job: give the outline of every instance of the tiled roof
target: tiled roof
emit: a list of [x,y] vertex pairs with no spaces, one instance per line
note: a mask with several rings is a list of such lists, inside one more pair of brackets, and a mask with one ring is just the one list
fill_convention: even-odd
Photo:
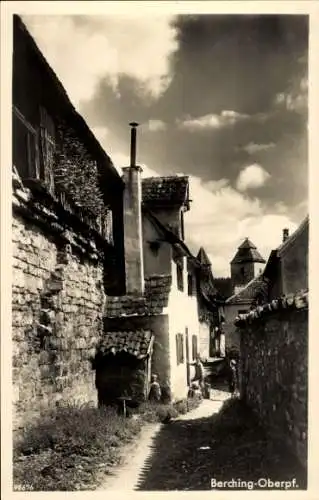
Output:
[[268,280],[264,279],[263,275],[259,275],[249,282],[245,287],[235,294],[230,297],[226,300],[226,304],[233,304],[245,302],[252,302],[260,293],[266,299],[268,295]]
[[189,180],[187,176],[172,176],[168,177],[153,177],[142,179],[142,200],[145,205],[181,205],[185,204],[188,205],[188,196]]
[[235,319],[234,324],[240,327],[244,327],[252,322],[268,316],[269,315],[285,309],[308,310],[309,304],[308,290],[300,290],[294,294],[290,294],[277,299],[272,300],[271,302],[257,307],[249,312],[250,313],[240,315]]
[[159,309],[164,310],[162,309],[168,306],[169,296],[171,288],[172,280],[171,276],[167,275],[159,275],[153,276],[145,280],[145,294],[149,307],[150,311],[155,311]]
[[168,306],[169,294],[171,289],[172,279],[170,275],[155,275],[145,279],[145,295],[140,297],[128,296],[108,297],[107,299],[105,311],[105,317],[112,318],[128,316],[147,316],[161,314],[164,308]]
[[256,262],[265,263],[266,261],[265,260],[258,251],[255,245],[247,238],[246,238],[243,243],[239,246],[237,252],[231,262],[233,265],[233,263]]
[[98,350],[103,354],[117,354],[121,352],[126,352],[140,359],[145,358],[150,352],[153,341],[153,336],[150,330],[141,330],[137,331],[130,331],[124,332],[120,331],[112,332],[107,332],[102,339]]

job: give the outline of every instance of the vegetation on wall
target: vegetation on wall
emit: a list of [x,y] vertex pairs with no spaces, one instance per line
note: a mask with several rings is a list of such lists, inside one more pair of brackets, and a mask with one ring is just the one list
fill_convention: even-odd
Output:
[[97,162],[91,157],[83,143],[79,140],[75,131],[69,126],[65,122],[61,121],[57,128],[57,136],[54,166],[54,183],[58,191],[62,191],[68,193],[74,203],[92,218],[97,220],[106,215],[106,209],[103,202],[103,195],[99,186]]

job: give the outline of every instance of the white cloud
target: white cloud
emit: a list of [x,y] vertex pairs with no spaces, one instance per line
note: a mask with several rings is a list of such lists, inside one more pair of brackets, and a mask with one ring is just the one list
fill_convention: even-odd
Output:
[[264,185],[266,181],[270,178],[270,174],[261,166],[257,164],[253,164],[246,167],[240,172],[237,181],[236,186],[239,191],[246,191],[247,189],[258,188]]
[[204,183],[200,178],[191,176],[190,181],[190,196],[193,201],[190,209],[185,218],[185,226],[187,239],[193,252],[197,252],[200,246],[204,246],[212,263],[212,270],[216,277],[225,277],[230,276],[230,262],[243,239],[248,236],[257,247],[264,258],[267,260],[271,250],[279,246],[282,240],[282,229],[286,227],[292,232],[296,228],[296,224],[290,218],[284,205],[274,206],[272,213],[266,213],[260,201],[256,198],[250,198],[228,185],[223,185],[217,190],[208,183]]
[[250,143],[243,147],[242,149],[250,154],[258,153],[258,152],[262,151],[266,151],[270,149],[272,149],[276,146],[275,143],[262,144],[258,144],[251,142]]
[[301,78],[297,79],[292,82],[289,89],[285,92],[280,93],[276,94],[275,99],[275,105],[279,107],[284,107],[289,111],[302,112],[307,109],[308,101],[308,79],[305,75]]
[[163,121],[155,119],[152,119],[148,121],[147,126],[148,130],[153,132],[154,131],[159,131],[164,130],[166,129],[166,125]]
[[99,80],[107,75],[116,89],[119,74],[124,73],[137,78],[147,93],[157,96],[166,88],[170,80],[169,67],[169,57],[177,48],[174,28],[170,25],[171,17],[162,15],[151,19],[140,15],[133,17],[123,16],[119,17],[111,16],[99,17],[87,16],[80,22],[71,16],[51,16],[23,16],[23,19],[39,47],[62,82],[75,106],[78,107],[80,101],[91,98]]
[[208,114],[200,117],[194,118],[189,118],[182,120],[178,120],[178,124],[180,128],[192,130],[200,129],[213,128],[217,129],[233,125],[240,121],[248,119],[249,115],[239,113],[235,111],[229,110],[225,110],[218,114]]

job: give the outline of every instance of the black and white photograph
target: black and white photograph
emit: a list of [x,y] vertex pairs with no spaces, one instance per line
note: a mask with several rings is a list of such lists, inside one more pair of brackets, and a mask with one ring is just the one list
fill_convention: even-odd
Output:
[[[214,496],[241,491],[276,492],[309,491],[309,376],[308,277],[310,211],[309,204],[309,49],[311,15],[298,3],[297,12],[289,12],[287,2],[270,2],[273,11],[255,12],[253,6],[239,14],[232,2],[206,2],[212,10],[188,9],[187,2],[145,2],[99,2],[95,13],[87,2],[5,2],[7,54],[10,77],[8,127],[0,127],[11,156],[0,167],[8,170],[8,250],[13,255],[6,264],[10,284],[5,295],[11,311],[8,334],[10,366],[8,388],[12,434],[12,492],[98,492],[113,495],[117,492],[210,492]],[[47,13],[41,4],[52,4]]]

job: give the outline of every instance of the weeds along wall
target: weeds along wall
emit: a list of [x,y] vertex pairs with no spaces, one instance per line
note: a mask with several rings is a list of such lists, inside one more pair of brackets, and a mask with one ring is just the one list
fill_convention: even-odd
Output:
[[241,396],[255,412],[273,437],[278,441],[283,441],[298,458],[301,463],[305,466],[307,462],[307,412],[308,390],[308,306],[297,300],[298,308],[293,304],[288,307],[279,309],[265,316],[243,325],[239,328],[241,336]]
[[92,241],[63,224],[63,239],[58,228],[57,216],[54,224],[44,220],[40,215],[49,214],[47,209],[29,212],[22,202],[16,199],[12,219],[13,268],[12,293],[12,324],[14,412],[14,428],[22,426],[43,409],[54,406],[61,400],[84,402],[93,401],[96,405],[97,395],[95,385],[95,373],[92,368],[91,360],[95,355],[95,347],[102,331],[102,314],[105,297],[103,282],[103,258],[92,249]]

